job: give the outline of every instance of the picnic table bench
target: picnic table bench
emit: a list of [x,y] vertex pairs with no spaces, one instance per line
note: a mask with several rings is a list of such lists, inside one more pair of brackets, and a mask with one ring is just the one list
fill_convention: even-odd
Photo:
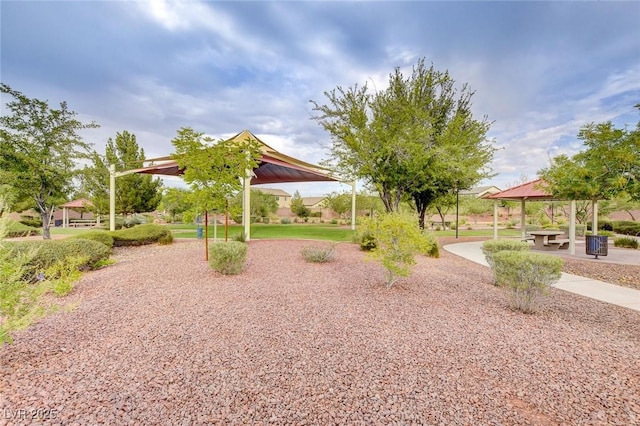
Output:
[[87,226],[91,227],[96,225],[96,220],[94,219],[70,219],[69,222],[69,226],[74,227],[82,227]]
[[555,230],[537,230],[535,231],[529,231],[528,234],[533,237],[534,244],[534,248],[540,250],[550,250],[567,249],[570,241],[569,239],[561,238],[555,238],[565,233],[563,231]]

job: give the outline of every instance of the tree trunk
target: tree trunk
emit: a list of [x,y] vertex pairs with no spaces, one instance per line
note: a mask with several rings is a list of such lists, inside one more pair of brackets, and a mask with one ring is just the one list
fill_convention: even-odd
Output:
[[419,228],[422,230],[426,229],[425,228],[425,216],[427,208],[427,203],[423,202],[419,196],[414,196],[414,200],[416,205],[416,209],[418,213],[418,218]]
[[44,209],[41,209],[41,213],[40,215],[42,220],[43,232],[43,239],[47,240],[51,239],[50,230],[51,221],[52,213],[52,208],[45,207]]
[[442,227],[443,230],[446,230],[445,216],[440,207],[439,206],[435,208],[438,212],[439,217],[440,216]]

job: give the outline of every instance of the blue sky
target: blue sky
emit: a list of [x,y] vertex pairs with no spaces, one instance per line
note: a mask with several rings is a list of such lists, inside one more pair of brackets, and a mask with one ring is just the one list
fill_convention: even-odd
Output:
[[[531,179],[554,156],[563,153],[571,155],[582,148],[576,136],[581,126],[591,122],[613,121],[617,126],[634,126],[640,117],[633,105],[640,103],[640,2],[287,2],[49,1],[0,1],[1,27],[1,81],[28,96],[47,100],[55,107],[63,100],[86,121],[96,121],[102,127],[83,134],[102,153],[107,139],[123,129],[134,133],[148,158],[172,153],[171,141],[180,127],[189,126],[218,138],[232,135],[246,128],[281,152],[314,163],[328,157],[329,137],[311,117],[311,100],[325,103],[324,91],[366,83],[382,89],[395,66],[408,72],[420,57],[474,90],[473,113],[494,122],[488,135],[499,148],[492,166],[497,177],[483,183],[505,188],[525,176]],[[310,196],[348,188],[323,184],[288,184],[280,187]]]

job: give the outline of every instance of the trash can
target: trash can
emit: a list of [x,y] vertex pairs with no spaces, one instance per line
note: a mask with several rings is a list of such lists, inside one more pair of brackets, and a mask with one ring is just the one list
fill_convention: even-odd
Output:
[[198,239],[202,239],[203,237],[203,228],[202,226],[198,226],[197,229],[197,237]]
[[586,235],[586,255],[595,255],[596,259],[600,256],[608,256],[608,237],[605,235]]

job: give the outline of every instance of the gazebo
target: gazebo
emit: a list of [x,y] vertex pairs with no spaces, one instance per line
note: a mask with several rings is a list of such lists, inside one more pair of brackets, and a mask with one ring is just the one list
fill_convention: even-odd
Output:
[[[69,225],[69,209],[78,210],[86,210],[88,206],[89,208],[94,206],[91,201],[84,198],[79,198],[81,199],[74,200],[58,206],[61,207],[63,212],[62,227],[66,229]],[[99,216],[98,220],[97,224],[99,224]]]
[[[243,178],[243,217],[244,231],[248,241],[250,238],[250,212],[247,207],[250,203],[250,186],[258,184],[304,182],[320,182],[324,181],[345,182],[329,174],[329,170],[294,158],[281,153],[268,145],[249,131],[244,129],[243,131],[228,139],[224,142],[244,142],[250,139],[257,141],[260,147],[261,157],[256,168],[252,170],[251,175]],[[115,178],[121,176],[132,173],[156,174],[160,175],[179,176],[183,174],[184,170],[180,168],[177,162],[173,156],[167,156],[145,160],[149,165],[142,168],[117,173],[113,167],[110,171],[111,178],[110,193],[112,199],[110,209],[111,227],[115,220]],[[355,180],[352,184],[352,228],[355,228]]]
[[[497,240],[498,204],[498,200],[513,201],[520,201],[521,205],[521,236],[524,240],[526,236],[525,219],[526,218],[525,209],[526,201],[560,201],[546,190],[547,186],[546,182],[542,179],[538,179],[492,194],[487,195],[482,198],[494,200],[493,221],[493,238]],[[575,200],[570,200],[570,207],[569,230],[569,250],[570,254],[575,254],[575,235],[576,205]]]

